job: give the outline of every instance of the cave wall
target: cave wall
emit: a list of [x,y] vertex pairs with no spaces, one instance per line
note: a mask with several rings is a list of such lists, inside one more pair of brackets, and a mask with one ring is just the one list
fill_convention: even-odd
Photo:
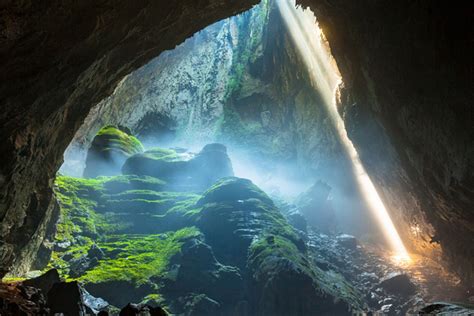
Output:
[[[342,101],[347,125],[352,128],[350,134],[369,172],[380,187],[390,188],[397,187],[413,196],[414,214],[430,223],[434,231],[433,242],[441,244],[444,253],[466,282],[472,284],[473,230],[473,138],[472,42],[468,38],[472,32],[469,3],[456,5],[440,1],[388,1],[298,0],[302,5],[309,5],[316,14],[337,61],[345,83]],[[249,8],[255,1],[194,1],[154,2],[121,0],[105,1],[51,1],[47,3],[4,1],[0,6],[0,92],[2,107],[0,118],[0,155],[2,162],[0,169],[0,276],[6,272],[21,249],[26,249],[30,238],[38,231],[50,203],[52,179],[62,160],[62,154],[91,108],[110,94],[123,77],[163,51],[174,47],[195,32],[220,19]],[[374,121],[374,128],[362,133],[356,133],[357,119]],[[394,163],[386,166],[373,160],[374,151],[382,158],[389,156]],[[384,200],[396,201],[388,192],[384,192]],[[405,207],[404,216],[409,217],[412,211]],[[374,137],[375,133],[383,133],[383,140]],[[383,176],[376,177],[383,165]],[[427,224],[422,231],[431,231]],[[382,144],[374,149],[373,143]]]
[[[2,162],[0,169],[0,277],[14,264],[16,271],[24,271],[29,267],[14,259],[22,250],[29,248],[30,240],[43,225],[52,196],[52,180],[61,164],[64,151],[91,108],[111,93],[119,81],[126,75],[163,51],[174,47],[199,30],[218,20],[248,9],[258,1],[250,0],[232,2],[215,0],[185,1],[105,1],[53,1],[39,3],[34,1],[4,1],[0,6],[0,94],[1,98],[0,133],[3,140],[0,145],[0,155]],[[30,255],[36,253],[32,248]]]
[[386,1],[298,0],[299,4],[312,7],[328,40],[346,85],[341,94],[341,107],[350,135],[360,154],[364,164],[388,203],[393,217],[411,226],[403,228],[403,238],[417,249],[430,251],[441,246],[444,256],[466,284],[473,285],[474,268],[472,261],[474,254],[474,194],[473,190],[474,110],[472,106],[473,95],[472,32],[472,8],[467,4],[454,4],[443,1]]

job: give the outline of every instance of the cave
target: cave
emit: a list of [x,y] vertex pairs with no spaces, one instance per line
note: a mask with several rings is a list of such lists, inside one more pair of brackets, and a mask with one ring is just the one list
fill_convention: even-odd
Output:
[[324,0],[175,1],[171,3],[123,0],[116,2],[57,2],[41,3],[8,1],[0,6],[1,97],[0,194],[0,315],[9,315],[387,315],[415,315],[422,314],[469,315],[474,313],[474,128],[471,6],[429,1],[399,2]]

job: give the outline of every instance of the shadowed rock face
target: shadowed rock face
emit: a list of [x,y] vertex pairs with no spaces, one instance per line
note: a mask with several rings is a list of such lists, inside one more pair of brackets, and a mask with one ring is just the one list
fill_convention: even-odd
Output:
[[[327,1],[299,0],[314,10],[337,60],[345,85],[342,94],[342,103],[349,132],[371,176],[385,187],[384,198],[392,210],[401,210],[394,217],[405,238],[424,248],[430,248],[430,238],[442,245],[444,253],[469,283],[473,276],[471,260],[473,254],[473,145],[472,70],[469,13],[470,9],[459,4],[403,1],[391,2],[331,0]],[[0,145],[0,276],[13,264],[15,254],[33,254],[37,248],[28,243],[33,235],[41,239],[42,229],[51,218],[51,180],[61,163],[63,152],[90,109],[110,93],[122,77],[145,63],[165,49],[170,49],[210,23],[248,8],[257,1],[192,1],[154,2],[121,0],[105,1],[55,1],[45,4],[27,1],[19,3],[8,1],[0,4],[0,91],[2,111],[0,115],[0,134],[3,140]],[[421,236],[412,236],[408,226],[402,226],[402,222],[421,225]]]
[[440,244],[445,256],[462,276],[466,284],[472,284],[474,273],[472,262],[474,251],[474,172],[474,147],[472,69],[472,43],[469,39],[472,33],[468,4],[454,6],[447,2],[391,2],[334,0],[328,1],[302,0],[297,2],[312,7],[328,40],[344,81],[341,100],[349,135],[357,148],[368,171],[379,187],[383,187],[383,196],[391,211],[406,242],[418,250],[430,250],[433,246],[432,241]]

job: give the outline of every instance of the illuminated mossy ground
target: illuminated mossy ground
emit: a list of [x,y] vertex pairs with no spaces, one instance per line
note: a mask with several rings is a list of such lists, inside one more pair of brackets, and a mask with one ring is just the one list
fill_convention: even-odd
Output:
[[[310,263],[303,238],[289,224],[270,198],[249,180],[231,177],[220,180],[204,193],[181,192],[171,191],[164,181],[152,177],[131,175],[87,179],[57,176],[55,192],[60,206],[60,214],[52,256],[48,268],[56,267],[66,280],[80,280],[93,295],[102,297],[118,307],[132,301],[152,301],[167,307],[172,313],[198,314],[203,308],[209,313],[227,314],[235,311],[245,301],[249,313],[271,313],[276,306],[266,306],[263,302],[279,299],[285,293],[306,288],[304,293],[287,300],[289,308],[323,296],[329,307],[337,300],[344,310],[361,307],[357,292],[348,285],[340,275],[328,275]],[[331,282],[338,282],[340,287],[336,292],[330,287]],[[292,280],[287,280],[285,275],[293,276]],[[307,303],[306,309],[315,307]]]

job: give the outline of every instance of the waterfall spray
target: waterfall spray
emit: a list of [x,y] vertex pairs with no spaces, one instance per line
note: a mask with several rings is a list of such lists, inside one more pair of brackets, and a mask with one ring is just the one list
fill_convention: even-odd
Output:
[[330,117],[335,127],[341,142],[351,161],[356,179],[366,203],[376,219],[393,251],[398,259],[405,260],[410,259],[407,251],[383,203],[363,165],[355,148],[347,134],[344,122],[337,110],[336,94],[341,78],[336,65],[323,39],[323,35],[312,12],[308,9],[304,10],[296,7],[294,0],[277,0],[277,5],[294,43],[307,67],[314,87],[318,90],[321,95]]

